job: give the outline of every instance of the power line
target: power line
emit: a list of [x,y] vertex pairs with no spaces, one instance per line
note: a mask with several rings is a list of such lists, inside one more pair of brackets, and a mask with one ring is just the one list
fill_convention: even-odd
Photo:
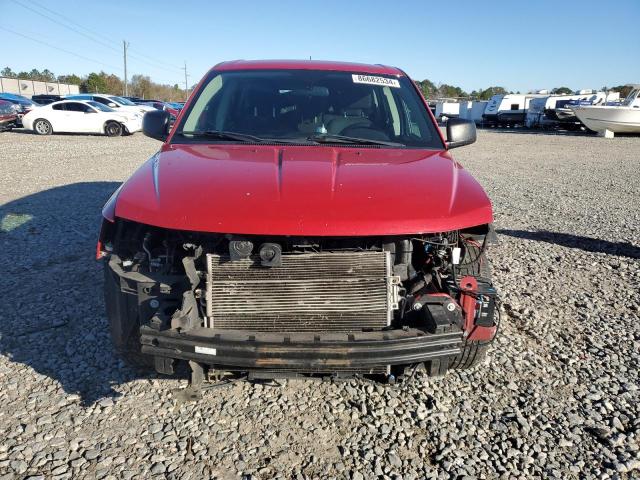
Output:
[[[167,63],[162,61],[156,60],[154,58],[147,55],[143,56],[158,64],[159,68],[163,68],[167,70],[175,71],[176,70],[180,70],[180,67],[176,67]],[[131,55],[140,57],[143,55],[141,54],[135,53]],[[164,67],[160,66],[162,65],[167,65]]]
[[118,71],[120,67],[116,67],[112,65],[96,60],[92,59],[68,50],[58,47],[56,47],[48,43],[30,36],[12,30],[2,26],[0,26],[0,29],[21,37],[28,39],[46,46],[50,48],[55,49],[90,62],[97,63],[107,67]]
[[120,51],[114,47],[92,37],[86,34],[51,17],[16,0],[13,1],[17,4],[49,20],[70,30],[91,40],[117,52]]
[[[86,31],[91,33],[91,35],[84,33],[73,27],[59,21],[29,6],[24,4],[17,0],[14,0],[15,3],[47,19],[99,44],[116,52],[121,51],[114,46],[115,42],[107,37],[91,30],[61,14],[50,9],[32,0],[31,3],[63,19],[68,23],[76,26]],[[147,55],[145,56],[141,54],[129,53],[129,56],[135,58],[139,61],[146,63],[152,67],[172,71],[180,70],[180,68],[171,65],[163,61],[157,60]],[[96,37],[104,38],[109,44],[104,41],[100,40]]]
[[111,38],[89,29],[86,27],[53,10],[39,3],[34,0],[30,0],[30,3],[35,5],[50,13],[62,18],[66,21],[88,32],[97,37],[101,37],[108,42],[112,42],[115,43]]

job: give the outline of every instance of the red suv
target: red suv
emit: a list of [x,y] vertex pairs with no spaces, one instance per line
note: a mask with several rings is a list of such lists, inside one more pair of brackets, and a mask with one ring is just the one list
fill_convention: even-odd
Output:
[[462,119],[449,119],[445,140],[418,89],[401,69],[379,65],[309,61],[236,61],[219,64],[206,74],[171,128],[168,111],[153,111],[144,115],[144,134],[163,142],[159,151],[138,169],[105,204],[97,255],[105,260],[105,298],[114,346],[128,361],[152,365],[161,373],[172,373],[177,361],[187,361],[201,378],[204,371],[242,372],[254,378],[380,374],[391,380],[424,364],[431,375],[476,364],[496,334],[495,295],[484,250],[491,241],[492,206],[480,184],[451,157],[449,150],[476,141],[475,125]]

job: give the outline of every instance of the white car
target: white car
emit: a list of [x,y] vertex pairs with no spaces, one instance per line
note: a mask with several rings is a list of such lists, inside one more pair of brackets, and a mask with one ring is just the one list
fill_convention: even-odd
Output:
[[127,99],[118,96],[105,94],[79,94],[75,95],[69,95],[64,98],[67,100],[77,100],[94,101],[112,108],[117,111],[127,111],[144,114],[149,111],[154,111],[155,109],[153,106],[136,104]]
[[24,128],[29,129],[40,135],[48,135],[55,132],[84,133],[104,134],[111,137],[126,134],[132,134],[142,128],[142,115],[138,113],[124,112],[118,112],[100,103],[89,101],[64,100],[42,106],[27,113],[22,119]]

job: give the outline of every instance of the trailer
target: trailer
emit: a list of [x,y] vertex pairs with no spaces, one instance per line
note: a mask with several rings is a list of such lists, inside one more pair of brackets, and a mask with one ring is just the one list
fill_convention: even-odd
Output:
[[489,101],[480,101],[476,100],[474,101],[464,101],[460,103],[459,113],[459,117],[464,119],[473,120],[477,124],[481,124],[483,121],[483,115],[486,107]]
[[460,110],[460,103],[452,101],[440,100],[442,101],[437,101],[435,111],[435,116],[438,121],[442,121],[448,118],[455,118],[459,116]]
[[535,98],[545,97],[548,95],[540,94],[504,94],[506,95],[497,94],[492,97],[486,107],[483,117],[484,121],[491,124],[500,125],[510,125],[525,124],[526,114],[531,101]]

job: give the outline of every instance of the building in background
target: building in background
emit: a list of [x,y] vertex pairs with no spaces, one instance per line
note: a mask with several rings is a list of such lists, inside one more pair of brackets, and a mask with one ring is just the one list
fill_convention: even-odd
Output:
[[22,95],[29,98],[34,95],[67,95],[80,93],[78,85],[67,84],[55,82],[44,82],[35,80],[0,77],[0,93],[9,93]]

